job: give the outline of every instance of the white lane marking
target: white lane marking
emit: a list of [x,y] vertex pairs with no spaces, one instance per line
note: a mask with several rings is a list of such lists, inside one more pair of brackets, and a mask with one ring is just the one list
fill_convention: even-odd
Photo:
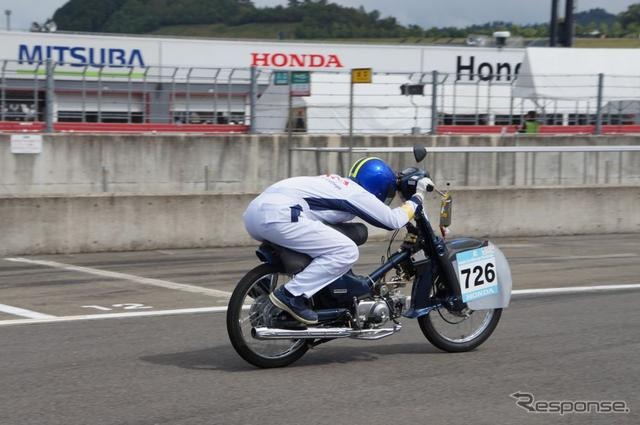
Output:
[[111,311],[114,309],[96,305],[84,305],[80,307],[83,308],[91,308],[103,311]]
[[529,295],[552,294],[568,294],[577,293],[600,292],[605,292],[621,290],[627,290],[640,289],[640,284],[619,284],[617,285],[582,286],[572,287],[548,288],[531,289],[513,290],[511,295]]
[[537,260],[552,261],[577,260],[605,259],[624,258],[632,258],[640,256],[635,253],[620,253],[622,254],[595,255],[573,256],[544,257],[528,257],[528,258]]
[[502,249],[503,248],[529,248],[538,246],[541,244],[531,243],[514,243],[508,244],[510,243],[502,244],[497,243],[499,244],[495,245]]
[[[141,312],[113,313],[45,318],[39,319],[30,319],[0,320],[0,327],[4,326],[26,324],[82,321],[108,319],[145,317],[156,316],[182,315],[208,313],[223,313],[227,311],[227,307],[222,306],[220,307],[212,307],[149,311]],[[613,292],[623,290],[631,290],[640,289],[640,284],[621,284],[617,285],[584,286],[580,287],[547,288],[515,290],[511,292],[513,296],[520,296],[540,294],[564,294],[598,292]]]
[[169,310],[163,310],[139,312],[115,313],[96,314],[88,315],[66,316],[36,319],[30,319],[0,320],[0,326],[16,325],[23,324],[53,323],[58,322],[66,322],[83,321],[107,319],[146,317],[155,316],[181,315],[192,314],[227,312],[227,307],[205,307],[203,308],[193,308]]
[[80,272],[99,276],[135,282],[140,284],[193,293],[221,298],[230,298],[231,293],[224,291],[191,285],[177,283],[158,279],[146,278],[134,275],[97,269],[93,268],[72,265],[50,261],[40,260],[35,260],[23,258],[4,258],[8,261],[19,262],[38,265],[60,269],[64,270]]
[[17,307],[7,305],[3,304],[0,304],[0,312],[6,313],[12,315],[19,316],[31,319],[48,319],[56,317],[51,315],[40,313],[33,311]]

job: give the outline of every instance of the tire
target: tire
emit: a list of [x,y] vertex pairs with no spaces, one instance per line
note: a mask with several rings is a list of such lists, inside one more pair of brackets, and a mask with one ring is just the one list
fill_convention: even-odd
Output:
[[[501,316],[502,309],[485,310],[473,311],[467,319],[457,316],[461,324],[475,314],[485,314],[482,320],[481,325],[476,328],[465,338],[455,338],[445,335],[442,329],[439,329],[438,322],[442,321],[446,323],[445,326],[449,326],[453,329],[458,328],[457,324],[448,325],[446,315],[456,316],[448,312],[445,308],[440,308],[442,309],[431,311],[428,315],[417,318],[420,328],[428,341],[436,347],[447,352],[465,352],[470,351],[478,347],[488,339],[496,328]],[[488,319],[485,315],[491,315]]]
[[[262,341],[253,338],[248,327],[267,325],[261,317],[253,318],[254,314],[260,314],[266,308],[274,308],[268,300],[268,296],[278,282],[273,282],[273,277],[286,276],[276,267],[265,263],[248,272],[239,282],[234,291],[229,302],[226,319],[229,338],[233,347],[242,358],[253,365],[262,368],[273,368],[286,366],[294,362],[304,355],[309,348],[306,340],[272,340]],[[243,309],[246,300],[252,307]],[[248,310],[248,316],[244,317]]]

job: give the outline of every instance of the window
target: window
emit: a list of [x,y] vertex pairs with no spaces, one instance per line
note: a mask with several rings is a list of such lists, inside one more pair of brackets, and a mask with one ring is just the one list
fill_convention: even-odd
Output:
[[489,122],[487,114],[438,114],[438,122],[442,125],[488,125]]
[[568,114],[568,125],[594,125],[596,122],[596,114]]

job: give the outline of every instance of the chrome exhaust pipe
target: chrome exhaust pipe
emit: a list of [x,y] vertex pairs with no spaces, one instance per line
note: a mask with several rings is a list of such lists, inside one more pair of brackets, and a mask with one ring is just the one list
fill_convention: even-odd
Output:
[[254,338],[263,340],[276,339],[326,339],[347,338],[373,340],[380,339],[393,334],[401,330],[401,325],[394,325],[394,328],[364,329],[340,328],[324,328],[314,327],[301,330],[295,330],[261,327],[252,329],[251,333]]

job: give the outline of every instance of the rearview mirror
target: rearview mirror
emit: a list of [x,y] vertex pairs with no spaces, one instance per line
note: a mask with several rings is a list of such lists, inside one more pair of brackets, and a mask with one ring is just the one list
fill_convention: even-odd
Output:
[[427,155],[427,151],[425,147],[420,145],[416,145],[413,147],[413,151],[414,157],[417,163],[420,163]]

